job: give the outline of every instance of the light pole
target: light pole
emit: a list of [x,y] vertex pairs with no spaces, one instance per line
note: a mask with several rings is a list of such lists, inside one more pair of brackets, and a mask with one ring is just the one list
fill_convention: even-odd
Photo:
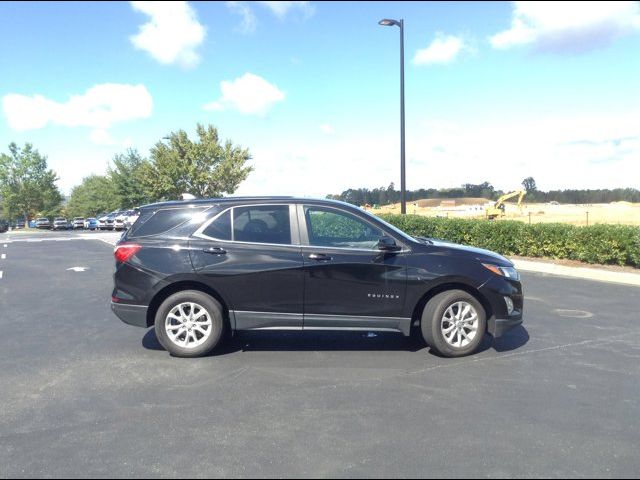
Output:
[[400,94],[401,126],[401,214],[406,214],[406,195],[405,160],[405,112],[404,89],[404,23],[403,19],[398,20],[388,19],[383,19],[378,23],[383,26],[398,26],[400,29],[400,84],[401,90]]

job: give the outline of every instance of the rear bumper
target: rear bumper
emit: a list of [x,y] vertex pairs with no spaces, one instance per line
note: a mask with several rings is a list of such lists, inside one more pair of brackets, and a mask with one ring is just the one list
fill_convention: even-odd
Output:
[[127,324],[144,328],[148,328],[147,319],[147,313],[148,307],[139,305],[130,305],[111,302],[111,308],[115,315],[122,321]]

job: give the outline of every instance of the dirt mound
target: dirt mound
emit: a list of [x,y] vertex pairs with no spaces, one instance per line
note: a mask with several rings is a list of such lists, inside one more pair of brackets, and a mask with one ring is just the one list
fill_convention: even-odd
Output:
[[448,198],[426,199],[422,199],[410,203],[417,203],[417,206],[422,208],[437,207],[441,205],[450,206],[479,205],[483,205],[488,202],[491,202],[491,200],[485,198],[465,197],[463,198]]

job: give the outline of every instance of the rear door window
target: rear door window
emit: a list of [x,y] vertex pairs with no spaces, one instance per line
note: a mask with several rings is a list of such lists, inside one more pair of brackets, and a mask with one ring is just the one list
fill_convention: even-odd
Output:
[[234,207],[233,211],[233,240],[244,242],[288,245],[292,244],[290,219],[290,209],[288,205],[265,205],[261,206]]

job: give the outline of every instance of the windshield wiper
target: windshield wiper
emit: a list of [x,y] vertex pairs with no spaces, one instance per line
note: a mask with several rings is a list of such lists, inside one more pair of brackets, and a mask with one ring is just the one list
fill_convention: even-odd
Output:
[[428,244],[434,244],[433,240],[427,237],[419,236],[417,236],[413,238],[421,243]]

